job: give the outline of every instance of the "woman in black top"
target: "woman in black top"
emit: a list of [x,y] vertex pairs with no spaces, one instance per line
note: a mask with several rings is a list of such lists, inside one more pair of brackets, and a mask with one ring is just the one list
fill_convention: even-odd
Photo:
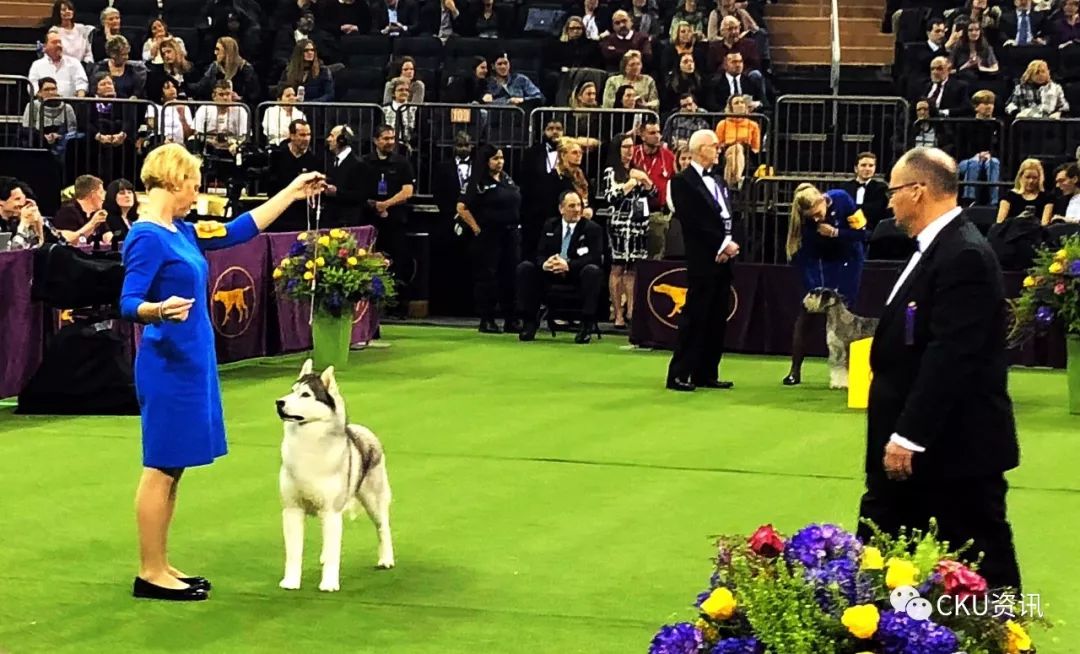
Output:
[[[504,156],[501,150],[490,144],[482,144],[476,149],[472,169],[472,176],[467,186],[464,198],[457,205],[457,213],[474,234],[471,250],[476,308],[482,318],[478,330],[483,333],[520,332],[520,323],[515,317],[514,297],[515,270],[521,256],[520,216],[521,198],[520,189],[504,171]],[[495,322],[496,298],[504,317],[503,330]]]
[[1041,162],[1036,159],[1030,158],[1024,160],[1020,165],[1015,180],[1015,187],[1006,192],[999,204],[997,222],[1001,223],[1008,219],[1018,217],[1026,210],[1030,209],[1032,218],[1042,224],[1048,223],[1053,213],[1053,197],[1044,190],[1044,171]]
[[107,188],[103,208],[107,212],[106,225],[108,231],[112,233],[112,243],[118,243],[126,237],[131,226],[138,218],[138,203],[133,184],[125,179],[117,179],[109,184]]

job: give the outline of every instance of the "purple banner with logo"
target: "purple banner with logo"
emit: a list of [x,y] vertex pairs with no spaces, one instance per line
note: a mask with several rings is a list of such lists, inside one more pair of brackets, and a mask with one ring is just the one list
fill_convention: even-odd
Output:
[[0,398],[18,395],[25,383],[37,369],[41,361],[43,352],[43,332],[45,311],[42,304],[30,301],[33,266],[33,258],[29,252],[0,252],[0,361]]
[[269,291],[267,274],[268,266],[268,246],[266,238],[256,238],[246,243],[226,249],[206,252],[210,272],[208,282],[208,304],[215,337],[218,361],[223,363],[267,355],[267,295]]
[[[310,307],[309,303],[298,303],[286,297],[275,297],[275,306],[277,314],[278,342],[280,352],[285,353],[307,350],[311,348]],[[361,302],[355,307],[352,340],[354,344],[366,343],[372,339],[378,327],[378,316],[376,311],[369,309],[367,303]],[[273,268],[277,263],[287,256],[289,249],[296,240],[297,232],[269,234],[269,268]],[[358,247],[369,248],[374,242],[376,234],[375,228],[370,226],[344,228],[356,237]]]

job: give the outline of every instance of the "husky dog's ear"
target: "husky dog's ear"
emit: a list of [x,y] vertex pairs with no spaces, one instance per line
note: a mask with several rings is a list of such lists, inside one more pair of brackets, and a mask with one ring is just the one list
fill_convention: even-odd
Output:
[[334,367],[330,365],[321,375],[321,380],[330,395],[334,396],[338,395],[338,389],[334,372]]
[[298,379],[311,374],[313,369],[313,361],[309,358],[303,363]]

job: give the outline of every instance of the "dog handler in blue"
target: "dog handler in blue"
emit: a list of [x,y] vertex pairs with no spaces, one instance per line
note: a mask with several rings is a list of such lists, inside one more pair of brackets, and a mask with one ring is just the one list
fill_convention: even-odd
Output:
[[[805,183],[797,186],[792,202],[786,249],[788,258],[799,272],[803,287],[803,295],[817,288],[828,288],[838,292],[849,309],[856,301],[865,256],[866,220],[847,191],[836,189],[822,193],[811,184]],[[806,332],[812,322],[804,306],[796,320],[793,335],[791,367],[788,376],[783,379],[783,385],[798,385],[801,380],[801,366],[805,351]]]
[[140,546],[140,568],[132,589],[135,597],[187,601],[207,599],[210,583],[204,578],[190,576],[169,565],[166,544],[180,477],[186,467],[209,464],[227,452],[212,326],[207,302],[209,265],[202,252],[232,246],[251,240],[281,215],[292,202],[322,192],[325,178],[319,173],[304,173],[265,203],[228,223],[202,222],[193,225],[184,221],[197,199],[201,182],[200,161],[178,144],[166,144],[154,150],[146,158],[140,175],[148,195],[122,249],[126,275],[120,300],[121,316],[146,325],[135,361],[135,384],[141,411],[143,470],[135,499]]

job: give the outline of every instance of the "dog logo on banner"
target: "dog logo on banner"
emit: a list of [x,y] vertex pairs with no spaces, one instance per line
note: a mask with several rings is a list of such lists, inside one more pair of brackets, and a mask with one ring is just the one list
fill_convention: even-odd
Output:
[[[657,275],[650,283],[647,298],[650,313],[661,323],[672,329],[677,329],[677,318],[685,306],[688,288],[685,281],[686,273],[685,266],[668,270]],[[733,286],[731,290],[729,321],[734,316],[738,308],[738,294]]]
[[250,326],[257,302],[255,291],[255,283],[250,273],[240,266],[231,266],[218,276],[211,293],[213,326],[216,332],[224,338],[235,338],[244,334]]

